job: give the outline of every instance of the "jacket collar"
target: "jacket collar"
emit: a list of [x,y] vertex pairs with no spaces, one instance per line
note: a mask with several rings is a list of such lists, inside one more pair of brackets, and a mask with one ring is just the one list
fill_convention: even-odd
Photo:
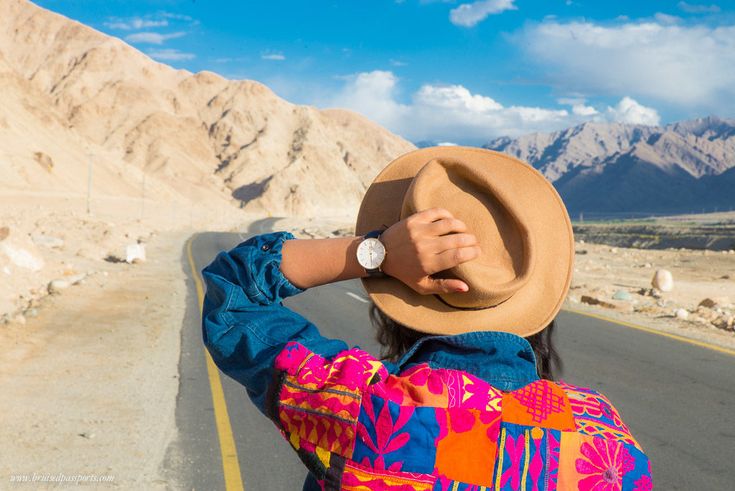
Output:
[[433,368],[442,368],[462,370],[483,379],[500,390],[509,391],[515,390],[539,379],[537,371],[535,354],[529,342],[524,338],[513,333],[494,331],[476,331],[456,335],[444,336],[428,336],[418,340],[397,363],[398,372],[402,372],[412,364],[427,363]]

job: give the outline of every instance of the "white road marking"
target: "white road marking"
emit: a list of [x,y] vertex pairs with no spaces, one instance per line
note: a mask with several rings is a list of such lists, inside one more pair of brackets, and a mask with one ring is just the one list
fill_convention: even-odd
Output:
[[348,296],[352,297],[364,303],[369,303],[368,300],[363,297],[358,295],[351,292],[345,292]]

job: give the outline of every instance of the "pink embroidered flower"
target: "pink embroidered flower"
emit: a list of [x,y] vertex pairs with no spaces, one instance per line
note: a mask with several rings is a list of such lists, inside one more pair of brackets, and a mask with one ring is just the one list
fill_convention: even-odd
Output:
[[634,487],[635,485],[634,491],[652,491],[653,487],[651,478],[647,475],[644,475],[639,479],[634,482]]
[[444,385],[439,374],[434,372],[428,365],[424,365],[422,364],[412,368],[404,373],[404,376],[409,376],[409,381],[413,384],[419,386],[427,386],[430,393],[439,395],[443,393]]
[[623,475],[634,468],[634,461],[625,447],[617,441],[594,438],[593,442],[594,446],[586,442],[582,444],[580,451],[586,459],[578,458],[575,463],[576,469],[579,473],[589,475],[579,481],[578,486],[579,491],[621,491]]

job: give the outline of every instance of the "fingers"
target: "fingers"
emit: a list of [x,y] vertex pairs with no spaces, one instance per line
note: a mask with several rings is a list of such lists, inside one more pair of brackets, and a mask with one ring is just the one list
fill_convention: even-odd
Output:
[[455,233],[438,237],[431,241],[431,250],[438,254],[447,250],[452,249],[471,246],[478,245],[478,241],[475,235],[470,233]]
[[451,233],[459,233],[467,231],[467,227],[464,222],[456,218],[451,217],[447,217],[438,220],[426,225],[426,230],[429,235],[440,236]]
[[451,268],[457,265],[478,258],[481,252],[479,245],[472,245],[472,246],[448,249],[434,256],[431,269],[434,269],[429,274]]
[[467,284],[461,280],[457,279],[438,279],[427,276],[420,281],[417,286],[418,286],[417,291],[421,294],[432,294],[451,293],[466,292],[469,288]]
[[452,214],[446,209],[439,207],[434,207],[415,213],[412,218],[421,222],[430,223],[437,220],[445,218],[453,218]]

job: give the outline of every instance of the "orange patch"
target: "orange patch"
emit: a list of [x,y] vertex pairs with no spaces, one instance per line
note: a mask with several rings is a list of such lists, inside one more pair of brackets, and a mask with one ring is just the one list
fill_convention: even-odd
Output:
[[481,422],[479,411],[459,409],[457,410],[437,411],[437,418],[445,418],[439,424],[447,434],[438,441],[437,447],[434,473],[453,480],[491,487],[493,482],[493,472],[497,450],[497,435],[500,424],[500,413],[488,423]]
[[504,394],[502,404],[502,416],[504,422],[528,426],[540,426],[560,430],[575,430],[575,424],[569,399],[563,389],[552,382],[545,380],[538,380],[518,390]]
[[[429,385],[427,380],[422,380],[423,383],[416,383],[416,379],[418,379],[420,374],[416,373],[409,376],[390,376],[386,381],[386,387],[390,392],[389,397],[396,402],[402,405],[407,406],[448,407],[448,392],[446,386],[441,380],[438,374],[432,371],[427,367],[424,372],[429,373],[432,380],[433,384]],[[395,396],[399,394],[402,396],[402,400],[398,400]]]

